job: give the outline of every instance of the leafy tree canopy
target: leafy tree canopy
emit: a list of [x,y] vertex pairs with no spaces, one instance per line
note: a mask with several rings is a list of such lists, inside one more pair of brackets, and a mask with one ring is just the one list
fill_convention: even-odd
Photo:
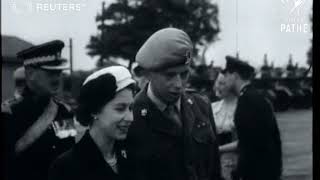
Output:
[[98,34],[90,37],[90,41],[87,46],[89,56],[99,56],[98,66],[103,66],[106,61],[112,58],[122,58],[133,62],[136,53],[148,37],[157,30],[167,27],[174,27],[182,29],[188,33],[194,43],[195,54],[201,46],[203,46],[216,40],[219,30],[218,11],[218,7],[209,0],[117,0],[104,9],[96,16],[97,27],[100,32]]

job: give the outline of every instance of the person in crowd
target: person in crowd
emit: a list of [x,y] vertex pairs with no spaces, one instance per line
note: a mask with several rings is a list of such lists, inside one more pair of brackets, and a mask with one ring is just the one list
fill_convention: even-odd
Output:
[[18,68],[14,71],[14,75],[13,78],[14,76],[15,87],[14,94],[14,98],[15,98],[19,99],[18,98],[22,97],[22,94],[26,85],[25,75],[25,71],[23,66],[22,66]]
[[222,73],[219,73],[215,82],[214,88],[216,95],[220,100],[215,102],[211,104],[214,117],[217,129],[218,138],[219,144],[219,148],[221,155],[221,159],[222,175],[225,180],[232,180],[231,173],[236,166],[237,154],[236,155],[237,145],[237,137],[235,129],[234,120],[234,115],[236,107],[237,102],[237,98],[235,94],[231,90],[227,88],[224,76]]
[[80,90],[80,94],[78,100],[79,105],[76,111],[76,119],[84,126],[88,126],[88,129],[80,141],[71,149],[60,156],[51,166],[49,174],[49,180],[68,180],[72,179],[79,180],[117,180],[128,179],[127,155],[123,142],[127,135],[128,129],[133,120],[132,108],[133,98],[133,86],[135,82],[132,78],[130,73],[124,66],[111,66],[99,70],[87,77]]
[[220,157],[218,151],[218,147],[213,117],[210,104],[204,101],[204,99],[195,93],[189,94],[185,92],[185,87],[189,73],[188,69],[192,56],[193,46],[189,36],[184,31],[174,28],[164,28],[152,34],[139,50],[136,55],[136,63],[147,71],[147,75],[149,82],[136,96],[134,101],[133,110],[134,120],[129,130],[127,142],[128,156],[132,172],[131,177],[135,180],[181,180],[185,179],[194,180],[217,180],[221,179],[220,168]]
[[55,98],[61,88],[61,75],[63,70],[68,68],[66,63],[61,57],[61,52],[64,46],[63,42],[59,40],[54,40],[22,51],[17,54],[18,59],[22,60],[24,64],[26,85],[22,93],[21,98],[15,98],[2,103],[1,112],[1,117],[5,126],[3,134],[5,138],[6,156],[6,179],[24,179],[41,180],[46,179],[48,175],[48,171],[51,161],[61,153],[70,148],[74,143],[74,137],[70,134],[64,133],[62,137],[56,129],[72,120],[73,114],[70,107],[60,100]]
[[251,84],[251,80],[254,76],[254,68],[247,63],[232,56],[226,56],[226,68],[224,69],[226,86],[236,93],[238,100],[237,107],[235,112],[234,119],[238,140],[239,157],[236,170],[233,173],[234,179],[249,180],[278,180],[281,178],[282,166],[282,155],[280,133],[271,103],[254,88]]
[[148,80],[146,76],[146,71],[135,62],[134,64],[133,62],[132,68],[132,72],[133,76],[137,83],[137,89],[138,87],[137,92],[138,92],[145,87],[148,82]]

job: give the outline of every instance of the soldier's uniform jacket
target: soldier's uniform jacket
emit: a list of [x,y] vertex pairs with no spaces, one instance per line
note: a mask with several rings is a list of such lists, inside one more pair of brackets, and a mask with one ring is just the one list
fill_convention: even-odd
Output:
[[281,143],[280,134],[274,113],[271,104],[250,85],[246,85],[241,91],[236,110],[234,119],[239,141],[239,155],[238,168],[235,174],[245,180],[275,180],[279,179],[281,175],[282,165]]
[[[74,139],[72,136],[64,137],[57,137],[52,124],[37,138],[33,142],[33,143],[23,150],[18,155],[15,151],[16,144],[26,133],[39,118],[43,113],[46,107],[48,106],[49,98],[37,101],[35,101],[30,90],[26,89],[21,98],[9,100],[3,103],[2,102],[1,115],[1,119],[5,127],[5,133],[4,133],[6,145],[6,159],[7,175],[8,179],[30,179],[34,180],[41,179],[47,179],[49,165],[58,155],[67,150],[74,144]],[[69,107],[60,101],[54,101],[57,106],[57,110],[53,118],[53,122],[62,124],[61,123],[72,120],[72,114]]]
[[127,139],[128,151],[128,158],[131,164],[132,178],[138,180],[216,180],[220,179],[220,163],[215,132],[211,124],[214,122],[210,106],[198,95],[185,93],[181,98],[181,118],[183,125],[183,135],[177,134],[171,121],[167,120],[164,116],[147,95],[147,87],[135,97],[133,108],[134,120],[129,130]]

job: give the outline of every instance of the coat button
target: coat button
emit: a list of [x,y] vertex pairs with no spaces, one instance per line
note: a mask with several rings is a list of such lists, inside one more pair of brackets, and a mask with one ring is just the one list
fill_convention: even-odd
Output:
[[205,126],[207,124],[204,122],[202,122],[202,126]]
[[54,145],[53,144],[52,149],[56,149],[56,146]]

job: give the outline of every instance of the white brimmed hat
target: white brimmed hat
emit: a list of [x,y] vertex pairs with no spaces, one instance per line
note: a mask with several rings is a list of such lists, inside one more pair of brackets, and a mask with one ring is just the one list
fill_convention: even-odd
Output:
[[117,88],[116,90],[117,92],[132,84],[135,84],[135,81],[130,73],[128,69],[122,66],[111,66],[99,70],[87,77],[83,84],[83,86],[89,82],[105,74],[110,74],[114,76],[116,80]]

